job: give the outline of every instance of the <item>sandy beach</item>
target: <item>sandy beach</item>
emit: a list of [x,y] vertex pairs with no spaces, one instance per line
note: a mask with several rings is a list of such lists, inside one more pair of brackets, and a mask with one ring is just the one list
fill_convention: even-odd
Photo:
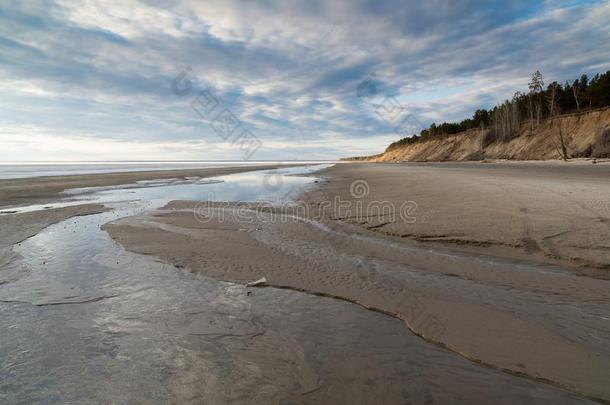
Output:
[[[168,359],[182,358],[167,388],[175,401],[195,403],[203,398],[239,403],[243,395],[274,404],[290,398],[302,403],[420,401],[501,403],[532,402],[574,403],[610,400],[607,377],[610,366],[609,236],[610,166],[578,162],[497,162],[491,163],[387,164],[345,163],[311,172],[293,185],[293,175],[274,166],[69,176],[2,181],[5,214],[0,216],[0,301],[20,312],[23,305],[58,308],[111,305],[110,318],[125,317],[110,328],[130,338],[141,324],[147,327],[133,336],[149,339],[169,327],[194,340],[186,353],[182,342]],[[171,187],[152,208],[143,200],[150,194],[131,194],[130,184],[140,180],[171,179],[183,177],[222,177],[230,190],[257,189],[261,197],[273,192],[281,194],[276,203],[257,198],[206,201],[170,200],[181,192]],[[52,206],[72,187],[122,185],[127,188],[114,203],[95,203],[97,194],[82,190],[93,202],[63,207]],[[147,320],[112,307],[124,300],[137,307],[145,301],[158,314]],[[159,278],[159,291],[147,298],[137,291],[148,289],[130,275],[135,271],[145,279]],[[209,350],[230,353],[222,372],[207,367]],[[13,208],[47,201],[52,208],[10,214]],[[109,280],[96,287],[87,286],[91,277],[109,266]],[[197,303],[202,294],[207,300],[205,317]],[[204,183],[179,186],[187,189],[213,187]],[[232,176],[245,176],[236,186],[230,186]],[[181,270],[193,274],[194,280],[182,280]],[[419,389],[402,390],[403,384],[416,384]],[[212,288],[209,280],[230,283]],[[169,303],[156,309],[161,295]],[[133,347],[122,356],[138,356]],[[100,337],[89,331],[85,341]],[[172,307],[178,313],[160,314]],[[83,280],[72,286],[72,278]],[[192,287],[198,295],[184,291]],[[231,390],[224,385],[234,380]]]
[[[338,197],[344,200],[353,200],[349,186],[354,180],[363,179],[368,183],[369,193],[360,200],[366,205],[374,201],[388,201],[398,208],[403,201],[415,201],[414,221],[389,220],[382,216],[363,218],[333,218],[369,230],[374,234],[476,249],[476,252],[550,262],[560,261],[564,264],[608,269],[610,265],[610,187],[607,180],[610,176],[610,164],[592,164],[588,161],[572,161],[568,163],[558,161],[500,162],[491,163],[465,162],[429,163],[416,163],[336,166],[328,171],[334,181],[307,197],[313,201]],[[606,272],[595,273],[604,277]]]
[[[339,298],[400,318],[415,335],[467,359],[499,371],[560,387],[593,399],[610,401],[607,378],[610,367],[609,290],[608,285],[610,196],[609,167],[582,163],[539,162],[501,163],[398,164],[340,164],[316,174],[324,179],[313,189],[304,190],[297,205],[282,207],[243,203],[200,203],[177,200],[154,212],[113,222],[102,227],[117,241],[131,251],[160,258],[165,262],[221,280],[243,283],[265,278],[268,285]],[[403,213],[357,211],[380,201]],[[340,207],[326,204],[330,201],[338,202]]]
[[53,1],[0,2],[0,321],[0,404],[360,405],[581,404],[610,403],[610,1],[447,1],[274,1]]

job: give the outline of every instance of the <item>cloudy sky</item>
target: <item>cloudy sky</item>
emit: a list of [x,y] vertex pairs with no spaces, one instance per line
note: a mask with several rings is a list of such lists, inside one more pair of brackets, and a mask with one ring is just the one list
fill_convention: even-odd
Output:
[[0,161],[29,160],[325,159],[381,152],[387,144],[431,122],[466,118],[475,108],[492,106],[518,90],[525,90],[530,73],[539,68],[547,81],[610,70],[610,1],[515,0],[489,1],[470,0],[364,1],[181,1],[175,0],[0,1]]

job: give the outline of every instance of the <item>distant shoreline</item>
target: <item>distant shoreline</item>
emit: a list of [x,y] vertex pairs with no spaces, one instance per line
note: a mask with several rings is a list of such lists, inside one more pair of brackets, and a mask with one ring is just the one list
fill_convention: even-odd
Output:
[[296,164],[280,164],[231,166],[166,170],[120,172],[50,176],[30,177],[10,179],[0,179],[0,209],[8,207],[43,202],[58,198],[60,193],[65,190],[75,188],[109,186],[133,183],[137,181],[189,177],[207,177],[220,176],[250,171],[265,170],[286,167],[305,166],[305,162]]

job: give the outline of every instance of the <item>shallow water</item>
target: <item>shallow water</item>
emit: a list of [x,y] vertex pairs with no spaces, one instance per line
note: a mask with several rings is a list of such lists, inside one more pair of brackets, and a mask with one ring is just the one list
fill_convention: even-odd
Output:
[[14,264],[22,268],[19,279],[0,286],[0,403],[160,403],[173,402],[214,403],[453,403],[578,402],[582,399],[561,390],[484,368],[413,336],[401,321],[342,301],[274,288],[252,288],[211,280],[124,250],[99,228],[111,220],[164,205],[168,201],[178,199],[208,199],[238,201],[270,200],[282,203],[315,179],[295,175],[313,170],[300,168],[222,176],[219,183],[158,184],[153,187],[111,188],[75,196],[82,200],[108,203],[115,211],[67,220],[49,227],[14,249],[20,256]]
[[[202,168],[240,166],[281,163],[294,163],[294,161],[290,162],[250,161],[199,161],[187,162],[183,161],[169,162],[165,161],[155,162],[139,162],[38,162],[4,163],[0,162],[0,179],[29,178],[29,177],[48,176],[71,175],[102,173],[129,172],[160,170],[195,169]],[[304,164],[309,162],[303,161]]]
[[172,200],[217,201],[256,201],[287,202],[297,195],[315,180],[309,177],[297,176],[295,174],[306,174],[330,166],[329,164],[304,167],[295,167],[247,172],[209,178],[194,177],[140,181],[135,183],[122,185],[71,189],[64,191],[61,199],[55,202],[14,207],[7,207],[0,211],[0,215],[26,212],[77,205],[87,203],[98,203],[103,204],[120,202],[137,201],[148,209],[157,208]]

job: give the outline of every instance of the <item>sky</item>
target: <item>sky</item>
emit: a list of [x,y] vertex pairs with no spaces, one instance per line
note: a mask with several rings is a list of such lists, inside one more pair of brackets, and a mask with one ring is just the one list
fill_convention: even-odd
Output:
[[330,159],[379,153],[390,143],[436,122],[466,119],[476,108],[488,108],[520,91],[526,91],[530,74],[539,68],[547,83],[610,70],[610,1],[515,0],[489,1],[470,0],[234,1],[146,0],[22,1],[0,0],[0,161],[117,160],[257,160]]

